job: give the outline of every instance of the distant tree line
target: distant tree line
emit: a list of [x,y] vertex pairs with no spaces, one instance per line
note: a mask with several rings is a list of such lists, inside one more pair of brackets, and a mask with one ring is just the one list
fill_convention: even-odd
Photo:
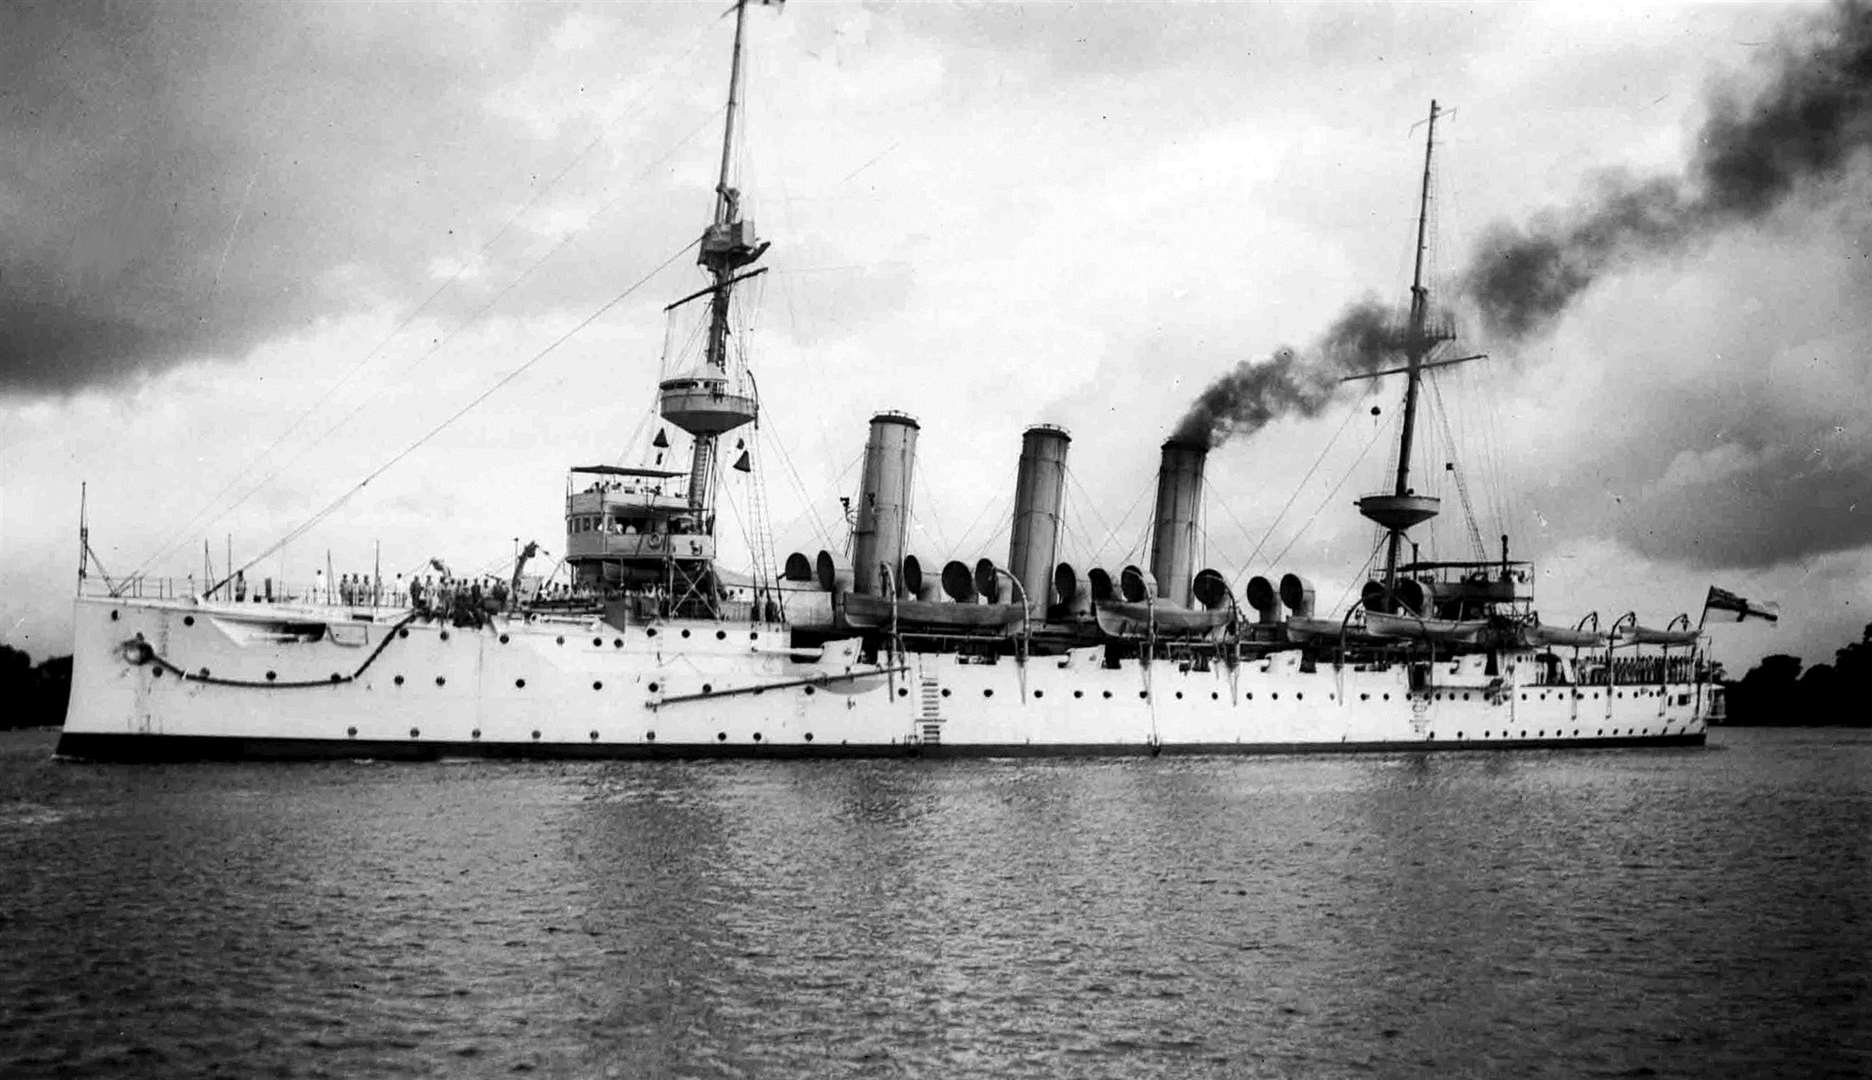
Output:
[[72,670],[72,656],[55,657],[35,666],[29,654],[11,646],[0,644],[0,715],[0,728],[62,725],[70,695]]
[[1766,657],[1739,680],[1729,683],[1726,688],[1727,724],[1762,726],[1872,726],[1872,640],[1872,623],[1863,629],[1861,639],[1836,651],[1834,664],[1820,664],[1803,671],[1803,662],[1797,657],[1780,653]]

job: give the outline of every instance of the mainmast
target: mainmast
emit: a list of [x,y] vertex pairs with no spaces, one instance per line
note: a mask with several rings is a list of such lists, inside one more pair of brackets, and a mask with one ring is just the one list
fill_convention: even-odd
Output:
[[713,533],[711,475],[717,437],[754,420],[758,413],[756,398],[730,383],[730,301],[739,269],[756,261],[769,245],[756,239],[753,223],[740,218],[740,193],[732,184],[736,129],[741,106],[743,45],[747,0],[736,0],[734,38],[721,160],[714,213],[699,242],[698,262],[709,274],[713,282],[703,293],[710,296],[710,313],[703,364],[698,370],[662,381],[660,413],[694,438],[687,497],[690,507],[700,515],[699,531]]
[[[1433,98],[1429,112],[1412,283],[1410,289],[1409,320],[1405,342],[1407,365],[1407,387],[1399,440],[1397,467],[1393,495],[1400,498],[1411,495],[1409,476],[1415,419],[1422,378],[1422,364],[1431,349],[1443,339],[1431,339],[1427,333],[1428,291],[1423,282],[1423,266],[1427,240],[1428,210],[1438,106]],[[1396,570],[1404,529],[1392,528],[1388,537],[1385,582],[1388,593],[1395,593]]]
[[[1428,242],[1428,213],[1433,162],[1435,125],[1440,112],[1434,99],[1430,104],[1408,320],[1401,344],[1407,362],[1401,370],[1407,380],[1393,489],[1389,495],[1369,495],[1357,501],[1361,514],[1388,530],[1384,583],[1386,601],[1395,607],[1399,558],[1407,529],[1436,517],[1440,501],[1434,497],[1417,495],[1409,483],[1416,414],[1424,370],[1478,358],[1472,357],[1425,363],[1437,347],[1454,336],[1448,327],[1431,324],[1428,290],[1423,278],[1424,260]],[[1401,369],[1393,369],[1360,378],[1396,373]]]

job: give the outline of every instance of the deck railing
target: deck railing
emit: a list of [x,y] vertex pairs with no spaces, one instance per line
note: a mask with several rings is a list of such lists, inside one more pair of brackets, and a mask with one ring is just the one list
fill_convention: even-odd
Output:
[[211,594],[201,594],[202,584],[192,577],[182,578],[140,576],[108,583],[92,576],[81,581],[79,592],[84,597],[121,597],[129,599],[185,599],[199,595],[205,601],[221,603],[274,603],[361,608],[405,608],[409,606],[408,584],[391,581],[374,582],[367,578],[341,579],[336,583],[320,580],[293,583],[267,578],[223,584]]

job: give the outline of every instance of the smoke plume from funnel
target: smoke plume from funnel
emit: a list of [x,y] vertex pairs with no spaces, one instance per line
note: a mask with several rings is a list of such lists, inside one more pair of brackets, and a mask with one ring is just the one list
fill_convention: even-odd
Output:
[[1292,415],[1309,417],[1317,414],[1333,397],[1345,376],[1373,371],[1405,344],[1405,331],[1386,306],[1370,296],[1346,308],[1319,342],[1303,353],[1284,346],[1262,361],[1243,360],[1204,390],[1176,428],[1171,440],[1210,449],[1232,436],[1252,433],[1277,418]]
[[[1813,181],[1840,176],[1872,146],[1872,5],[1839,4],[1814,21],[1802,41],[1776,45],[1764,89],[1747,100],[1730,90],[1711,101],[1691,165],[1682,177],[1603,177],[1594,191],[1571,210],[1545,212],[1525,224],[1499,223],[1486,230],[1467,269],[1459,275],[1460,288],[1478,311],[1489,340],[1517,339],[1540,331],[1602,275],[1633,259],[1681,251],[1725,227],[1761,219]],[[1171,437],[1209,448],[1285,416],[1311,417],[1332,401],[1343,377],[1370,372],[1401,351],[1406,331],[1377,300],[1367,299],[1348,306],[1317,345],[1305,352],[1282,348],[1263,361],[1242,361],[1203,391]]]
[[1486,231],[1461,281],[1492,339],[1521,338],[1541,330],[1605,273],[1629,261],[1683,250],[1724,228],[1759,220],[1811,183],[1839,176],[1872,145],[1872,5],[1840,3],[1814,22],[1805,40],[1775,45],[1765,88],[1747,100],[1733,90],[1722,91],[1711,101],[1689,166],[1682,177],[1601,179],[1598,189],[1568,211],[1543,213],[1525,225],[1498,223]]

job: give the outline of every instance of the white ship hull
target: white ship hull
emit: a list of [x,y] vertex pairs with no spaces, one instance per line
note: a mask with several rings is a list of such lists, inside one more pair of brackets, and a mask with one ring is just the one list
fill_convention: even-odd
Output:
[[1487,675],[1480,654],[1440,662],[1419,673],[1416,691],[1406,664],[1306,666],[1298,649],[1229,665],[1126,660],[1107,668],[1097,647],[1017,662],[926,652],[862,663],[854,640],[796,652],[783,626],[671,621],[619,630],[595,620],[496,621],[484,628],[452,628],[401,613],[85,597],[77,601],[72,699],[59,750],[65,756],[104,760],[215,758],[704,757],[1327,752],[1702,743],[1715,694],[1706,682],[1574,685],[1540,683],[1532,658],[1504,653],[1497,676]]

